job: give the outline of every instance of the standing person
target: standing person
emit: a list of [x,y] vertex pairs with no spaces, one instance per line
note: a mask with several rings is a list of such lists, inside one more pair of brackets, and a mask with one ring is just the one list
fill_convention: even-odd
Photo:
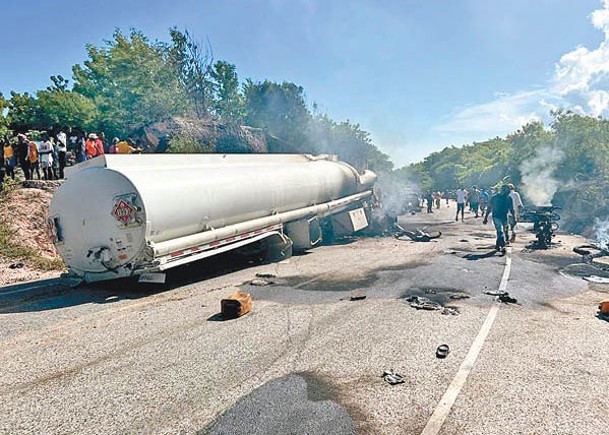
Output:
[[502,185],[500,191],[491,198],[483,220],[483,224],[487,224],[489,214],[492,213],[492,217],[497,236],[496,241],[495,250],[505,253],[505,247],[507,243],[507,235],[505,234],[505,230],[508,220],[508,213],[514,216],[514,211],[511,198],[509,197],[510,189],[508,185]]
[[15,175],[14,169],[15,165],[15,154],[13,146],[8,138],[5,138],[5,141],[3,149],[3,153],[4,163],[6,175],[11,177],[14,181]]
[[129,142],[129,138],[128,140],[124,140],[117,143],[116,147],[117,151],[115,151],[119,154],[129,154],[134,152],[137,151]]
[[93,158],[97,156],[98,154],[98,150],[96,146],[96,142],[97,136],[95,133],[89,133],[88,138],[85,143],[85,147],[86,159],[88,160]]
[[112,143],[109,148],[108,151],[109,154],[115,154],[118,152],[117,145],[120,141],[118,137],[114,137],[112,140]]
[[64,170],[66,166],[67,160],[67,138],[66,134],[61,130],[57,135],[57,152],[59,172],[59,179],[64,179]]
[[427,209],[427,213],[433,213],[433,195],[431,191],[427,191],[426,196]]
[[86,143],[85,134],[82,130],[78,134],[78,138],[76,144],[77,147],[75,152],[76,156],[76,162],[79,163],[86,161]]
[[[515,229],[516,225],[520,218],[520,215],[523,209],[524,205],[520,195],[516,190],[515,184],[509,184],[510,189],[510,193],[509,195],[511,199],[514,212],[514,216],[509,220],[509,226],[512,232],[512,234],[509,240],[512,242],[515,240],[516,236]],[[507,230],[506,233],[507,236]]]
[[29,141],[29,153],[28,158],[30,162],[30,168],[32,180],[35,172],[39,181],[41,178],[39,167],[39,157],[38,146],[35,141]]
[[461,214],[461,221],[464,222],[464,214],[467,191],[461,187],[456,191],[457,209],[455,221],[458,221],[459,215],[459,211]]
[[104,145],[105,140],[105,136],[103,132],[99,132],[99,136],[96,137],[95,142],[95,146],[97,150],[97,156],[104,155],[105,153]]
[[30,167],[30,163],[28,158],[29,150],[29,142],[25,134],[19,134],[18,137],[17,153],[19,164],[24,174],[26,181],[31,179]]
[[434,200],[435,200],[436,209],[438,209],[440,208],[440,204],[442,195],[440,191],[436,191],[434,195],[435,196]]
[[50,140],[49,136],[46,132],[41,135],[41,142],[39,146],[39,153],[40,165],[42,169],[44,178],[46,180],[52,180],[53,178],[52,168],[53,164],[53,146]]
[[471,190],[468,195],[468,199],[470,204],[471,211],[475,213],[475,218],[479,218],[480,191],[475,187],[477,186],[473,186],[472,190]]

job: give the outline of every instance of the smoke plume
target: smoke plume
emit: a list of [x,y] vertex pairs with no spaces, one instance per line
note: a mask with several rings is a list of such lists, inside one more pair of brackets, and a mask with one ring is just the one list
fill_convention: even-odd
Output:
[[555,171],[563,157],[564,153],[559,149],[547,145],[538,149],[534,157],[523,162],[520,167],[520,171],[522,175],[522,190],[527,199],[537,206],[550,205],[553,197],[560,185],[559,181],[554,178]]
[[601,248],[605,249],[609,249],[609,221],[605,220],[601,220],[597,218],[595,221],[594,229],[597,243]]

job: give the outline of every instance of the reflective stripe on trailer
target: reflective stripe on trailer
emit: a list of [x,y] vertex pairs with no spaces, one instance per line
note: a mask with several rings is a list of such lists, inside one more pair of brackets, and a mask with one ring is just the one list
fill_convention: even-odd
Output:
[[262,234],[271,231],[283,229],[283,224],[277,224],[265,228],[252,231],[235,236],[228,237],[228,238],[193,247],[187,249],[171,252],[168,256],[171,260],[181,257],[225,245],[233,242],[242,240]]

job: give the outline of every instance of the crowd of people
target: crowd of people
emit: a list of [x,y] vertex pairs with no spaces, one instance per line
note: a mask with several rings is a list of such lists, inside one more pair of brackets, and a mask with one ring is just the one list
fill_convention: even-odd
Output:
[[499,187],[490,189],[473,186],[467,190],[462,186],[457,190],[443,192],[430,190],[426,192],[425,197],[428,213],[433,213],[434,204],[436,209],[440,208],[441,199],[445,197],[447,205],[450,198],[454,199],[457,206],[455,220],[464,222],[465,207],[475,214],[475,218],[483,217],[483,224],[487,224],[490,215],[497,234],[495,247],[497,251],[504,252],[507,246],[516,239],[515,228],[524,206],[520,195],[513,184],[504,184]]
[[64,168],[69,165],[82,162],[107,153],[116,154],[125,154],[140,153],[147,150],[141,143],[130,138],[123,140],[115,138],[108,144],[103,132],[97,133],[93,132],[87,133],[78,129],[66,129],[66,131],[61,130],[54,133],[42,132],[36,134],[36,140],[26,134],[20,133],[13,137],[5,136],[0,139],[0,147],[2,154],[0,161],[2,181],[6,175],[15,179],[16,169],[22,170],[24,180],[40,179],[49,180],[64,179]]

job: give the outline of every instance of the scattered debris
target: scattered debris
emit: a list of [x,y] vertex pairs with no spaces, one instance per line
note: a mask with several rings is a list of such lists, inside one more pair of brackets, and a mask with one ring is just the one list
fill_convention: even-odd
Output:
[[120,300],[118,296],[114,295],[106,297],[104,301],[107,302],[111,303],[114,302],[118,302]]
[[470,295],[463,293],[455,293],[457,294],[453,294],[449,295],[449,298],[455,300],[465,299],[470,298]]
[[269,280],[263,279],[254,279],[250,281],[250,285],[257,286],[265,286],[273,284],[273,282]]
[[358,291],[353,293],[350,298],[350,301],[355,301],[362,300],[366,299],[367,296],[361,292]]
[[442,310],[441,314],[446,315],[459,315],[460,313],[458,309],[454,307],[446,307]]
[[453,250],[444,250],[443,253],[446,254],[457,254],[457,251]]
[[24,267],[24,263],[18,262],[20,263],[14,263],[9,266],[9,269],[20,269]]
[[256,277],[259,278],[267,279],[272,278],[276,278],[276,275],[272,273],[268,273],[258,272],[260,273],[256,273]]
[[252,302],[251,295],[246,292],[236,292],[221,300],[221,312],[223,319],[234,319],[250,312],[252,308]]
[[450,352],[449,346],[447,344],[443,344],[439,346],[438,347],[436,351],[436,357],[442,359],[447,357]]
[[400,230],[395,234],[396,239],[400,240],[404,240],[403,237],[406,236],[411,240],[417,242],[428,242],[434,239],[439,238],[442,234],[440,231],[435,237],[422,230],[417,229],[413,232],[404,229],[397,224],[394,225]]
[[510,303],[515,304],[518,302],[516,298],[511,297],[507,292],[503,295],[501,295],[497,296],[496,300],[499,302],[504,303]]
[[409,303],[410,306],[416,309],[431,310],[439,310],[445,308],[441,304],[434,302],[429,299],[424,297],[414,296],[409,296],[404,299],[405,302]]
[[493,296],[501,296],[509,294],[505,291],[497,290],[486,290],[482,293]]
[[425,289],[425,294],[436,294],[436,291],[433,289]]
[[387,382],[392,385],[394,385],[404,383],[404,378],[401,374],[396,373],[392,370],[385,370],[382,375],[381,377]]
[[467,243],[470,241],[467,239],[460,239],[459,242]]
[[609,284],[609,278],[605,277],[601,277],[596,275],[593,275],[589,276],[584,276],[583,279],[590,282],[597,284]]

